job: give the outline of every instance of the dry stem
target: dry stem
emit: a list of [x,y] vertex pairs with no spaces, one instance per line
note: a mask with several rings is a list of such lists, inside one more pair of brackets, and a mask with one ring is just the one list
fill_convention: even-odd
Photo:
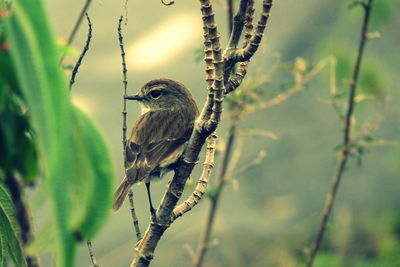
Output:
[[362,2],[361,4],[365,11],[357,54],[357,56],[350,85],[350,92],[348,100],[348,106],[345,118],[345,126],[343,134],[343,143],[341,151],[341,157],[331,188],[326,197],[323,210],[323,214],[318,233],[308,257],[307,266],[312,267],[315,257],[318,252],[326,227],[326,225],[333,207],[336,194],[350,154],[350,148],[352,140],[351,134],[352,124],[352,117],[355,104],[355,97],[357,84],[364,50],[367,38],[368,25],[373,4],[373,0],[368,0],[368,2]]
[[93,267],[99,267],[101,266],[97,264],[97,261],[93,251],[93,249],[91,241],[87,241],[87,245],[89,253],[89,254]]
[[79,68],[86,53],[89,49],[90,42],[92,37],[92,26],[88,13],[85,13],[88,24],[88,30],[87,39],[83,50],[82,51],[80,56],[73,69],[72,74],[69,85],[71,89],[75,81],[75,78],[78,72]]
[[[74,26],[73,29],[70,34],[67,41],[67,46],[71,45],[79,28],[82,22],[83,18],[87,12],[89,8],[92,1],[93,0],[86,0],[86,1],[82,9]],[[60,59],[59,63],[61,64],[63,61],[65,57],[65,54],[63,54]]]
[[[121,52],[123,79],[124,92],[123,97],[123,109],[122,113],[123,117],[122,137],[123,151],[123,155],[125,159],[125,149],[127,141],[126,136],[127,127],[126,122],[127,113],[126,108],[126,101],[125,97],[127,96],[127,87],[128,83],[127,78],[127,71],[125,57],[125,53],[123,41],[122,30],[121,25],[123,20],[123,16],[121,16],[118,23],[118,38]],[[129,200],[131,213],[133,224],[135,231],[138,242],[141,238],[141,231],[140,231],[138,218],[136,214],[134,204],[133,193],[131,189],[128,196]]]

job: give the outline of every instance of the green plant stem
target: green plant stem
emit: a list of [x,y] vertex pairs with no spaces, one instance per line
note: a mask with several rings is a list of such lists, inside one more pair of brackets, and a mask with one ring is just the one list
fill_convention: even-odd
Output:
[[343,134],[343,142],[341,152],[341,156],[336,173],[334,177],[330,191],[327,194],[323,210],[323,215],[317,236],[315,239],[308,257],[307,266],[312,267],[314,262],[315,257],[320,247],[326,227],[327,222],[331,213],[333,207],[336,194],[348,160],[350,153],[352,122],[351,124],[355,103],[354,99],[355,99],[357,84],[361,66],[365,46],[367,39],[367,34],[371,11],[373,4],[373,0],[368,0],[368,3],[362,3],[365,12],[361,32],[355,65],[353,71],[352,79],[350,85],[350,90],[348,101],[348,106],[345,118],[345,126]]

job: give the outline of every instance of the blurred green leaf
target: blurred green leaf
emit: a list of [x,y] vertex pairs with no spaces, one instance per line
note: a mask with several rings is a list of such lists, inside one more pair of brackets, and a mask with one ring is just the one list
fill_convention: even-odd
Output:
[[349,9],[352,9],[356,7],[361,6],[363,5],[364,1],[360,0],[352,0],[350,4],[348,6]]
[[[87,115],[75,107],[74,121],[76,122],[76,126],[81,135],[81,142],[85,144],[86,153],[87,153],[89,164],[92,168],[86,177],[80,177],[80,184],[74,184],[75,188],[79,186],[84,182],[88,184],[85,194],[88,198],[86,204],[84,217],[77,229],[78,233],[83,236],[86,240],[91,238],[97,232],[104,221],[111,208],[112,194],[112,184],[113,170],[109,153],[104,140],[96,126]],[[79,160],[78,156],[75,160]]]
[[68,45],[65,40],[57,40],[56,44],[58,56],[62,55],[67,56],[79,56],[80,52],[74,47],[72,45]]
[[339,267],[343,266],[343,263],[339,255],[333,253],[319,252],[316,257],[315,260],[314,266],[317,267]]
[[388,86],[386,76],[385,78],[384,68],[377,63],[372,64],[364,64],[360,76],[360,81],[359,85],[360,91],[366,94],[371,95],[380,100],[384,100],[387,94],[388,90]]
[[286,81],[281,84],[280,84],[279,88],[280,90],[278,91],[282,92],[286,92],[286,91],[294,86],[295,86],[295,81],[291,80],[290,81]]
[[78,114],[71,105],[69,90],[63,73],[58,63],[58,55],[53,36],[49,29],[41,1],[17,0],[13,2],[12,15],[4,21],[10,44],[11,57],[23,95],[29,109],[29,113],[35,132],[39,155],[43,164],[44,172],[52,200],[53,216],[56,228],[56,238],[57,266],[73,266],[76,247],[76,241],[73,233],[78,230],[86,237],[91,237],[99,228],[108,213],[111,194],[112,169],[108,153],[98,131],[86,116]]
[[349,80],[351,78],[353,66],[351,53],[348,50],[341,46],[337,46],[339,47],[334,48],[333,55],[336,59],[336,75],[337,81],[341,83],[341,87],[343,87],[347,89]]
[[30,133],[31,129],[30,123],[28,117],[22,110],[21,103],[16,96],[9,92],[5,97],[5,101],[2,112],[0,110],[0,139],[4,141],[0,143],[0,153],[2,156],[0,159],[0,167],[6,172],[14,172],[16,171],[20,173],[25,182],[31,183],[34,182],[38,172],[38,162],[36,148],[34,141]]
[[198,48],[193,51],[194,58],[194,62],[196,63],[200,63],[201,61],[204,57],[204,50],[203,46],[202,46]]
[[384,24],[392,22],[394,20],[396,12],[396,7],[399,3],[399,1],[389,0],[379,0],[374,2],[374,5],[372,10],[371,21],[371,26],[374,27],[379,27],[383,25]]
[[4,255],[10,255],[12,259],[16,266],[21,267],[27,266],[23,252],[22,247],[20,240],[20,230],[15,217],[15,209],[10,195],[4,184],[0,181],[0,229],[1,241],[2,245],[0,247],[2,251],[0,252]]
[[38,137],[40,154],[43,159],[46,177],[50,187],[53,199],[53,210],[57,227],[57,241],[56,245],[57,257],[57,266],[73,266],[75,252],[75,243],[69,224],[71,214],[69,203],[63,196],[68,185],[70,171],[72,167],[68,161],[68,155],[74,152],[65,148],[70,148],[68,132],[64,130],[70,128],[68,87],[59,67],[53,38],[49,30],[41,1],[18,0],[13,2],[12,14],[6,21],[6,27],[11,46],[11,54],[23,94],[30,109],[31,117]]

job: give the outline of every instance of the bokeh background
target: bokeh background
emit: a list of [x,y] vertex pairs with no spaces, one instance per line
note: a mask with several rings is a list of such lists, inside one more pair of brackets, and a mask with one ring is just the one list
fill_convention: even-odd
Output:
[[[262,163],[247,170],[226,186],[219,207],[211,244],[203,266],[304,266],[304,252],[310,245],[319,224],[325,195],[330,186],[337,162],[337,147],[341,141],[342,125],[329,101],[329,69],[325,68],[306,88],[279,105],[253,113],[240,123],[241,129],[259,129],[272,133],[277,138],[259,137],[246,137],[237,170],[249,163],[264,149],[268,154]],[[384,140],[383,145],[367,147],[362,156],[351,158],[340,188],[336,204],[321,251],[316,261],[316,266],[400,266],[400,154],[398,149],[400,128],[399,91],[399,48],[400,34],[399,0],[377,0],[370,30],[381,36],[368,42],[362,71],[368,72],[360,91],[376,99],[364,101],[356,106],[357,128],[380,117],[377,129],[371,133],[375,140]],[[158,1],[127,1],[109,1],[100,0],[92,3],[89,12],[93,26],[93,41],[78,74],[72,94],[76,104],[82,107],[94,117],[105,135],[114,159],[116,184],[123,178],[122,139],[122,78],[120,54],[117,37],[117,23],[120,15],[128,15],[127,24],[124,28],[125,46],[127,52],[129,92],[134,94],[141,85],[153,78],[166,77],[177,79],[190,87],[200,107],[205,99],[204,63],[196,59],[202,46],[202,26],[198,1],[177,0],[173,6],[165,7]],[[334,55],[338,57],[338,88],[346,89],[359,38],[362,15],[361,8],[348,9],[351,1],[282,0],[275,1],[261,49],[250,66],[248,76],[267,75],[269,83],[261,88],[264,92],[261,99],[268,99],[281,92],[292,78],[286,67],[300,57],[310,66]],[[205,198],[198,206],[174,223],[163,236],[156,251],[152,266],[190,266],[191,258],[189,251],[197,248],[199,237],[204,227],[209,201]],[[119,213],[111,215],[100,234],[93,240],[96,256],[101,266],[128,266],[133,256],[136,240],[127,203]],[[61,43],[67,38],[83,5],[83,1],[46,1],[52,26]],[[149,217],[148,205],[144,185],[134,187],[136,205],[142,232],[146,228]],[[214,3],[222,40],[226,44],[227,36],[226,2],[219,0]],[[46,231],[46,208],[36,199],[33,203],[37,232]],[[159,201],[170,175],[161,182],[152,184],[153,201]],[[86,247],[83,243],[79,250],[76,266],[89,266],[90,262]],[[79,51],[84,45],[87,27],[83,24],[73,45]],[[139,106],[128,102],[128,126],[140,113]],[[228,123],[226,113],[218,132],[218,143],[223,144]],[[191,176],[194,181],[199,177],[201,169],[200,163]],[[52,257],[44,257],[44,266],[51,266]],[[66,58],[66,64],[74,64],[76,56]],[[220,158],[217,154],[214,174],[218,172]]]

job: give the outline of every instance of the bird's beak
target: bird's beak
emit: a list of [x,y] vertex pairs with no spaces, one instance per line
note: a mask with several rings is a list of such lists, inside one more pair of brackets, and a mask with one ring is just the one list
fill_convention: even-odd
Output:
[[137,94],[133,95],[124,97],[125,99],[130,100],[134,100],[139,101],[143,100],[143,97],[142,97]]

